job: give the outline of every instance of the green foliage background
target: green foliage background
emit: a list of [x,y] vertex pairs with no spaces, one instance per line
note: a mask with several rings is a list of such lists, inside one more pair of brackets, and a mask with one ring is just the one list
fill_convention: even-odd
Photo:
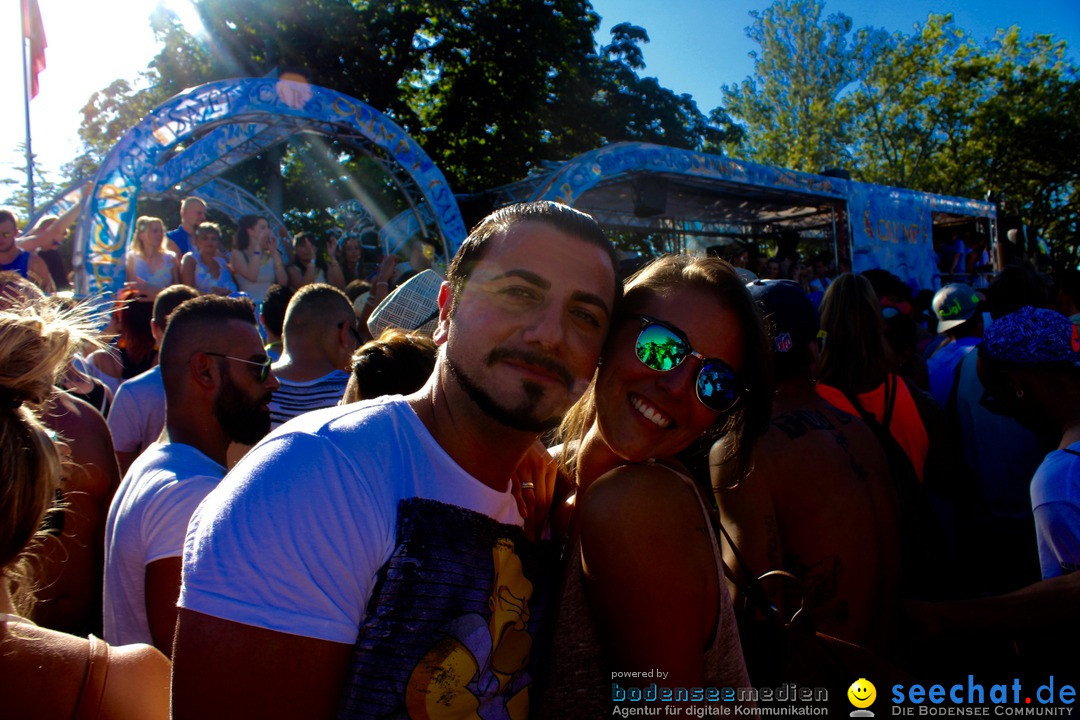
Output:
[[[753,76],[723,89],[724,104],[704,114],[689,95],[677,94],[646,76],[641,47],[649,41],[646,29],[625,23],[614,26],[606,46],[593,41],[600,20],[587,0],[196,0],[208,39],[195,40],[167,10],[157,9],[150,22],[164,47],[139,79],[118,79],[88,99],[80,132],[85,153],[64,169],[70,179],[91,172],[121,135],[160,102],[187,87],[227,77],[264,75],[277,69],[299,68],[314,82],[360,98],[389,115],[419,141],[459,193],[472,193],[519,179],[547,161],[562,160],[607,143],[632,139],[722,153],[777,166],[813,172],[829,167],[845,167],[855,179],[953,195],[984,197],[989,190],[1050,243],[1056,261],[1077,265],[1080,93],[1077,68],[1067,60],[1065,44],[1049,36],[1022,37],[1015,27],[979,43],[946,15],[932,15],[909,35],[856,25],[844,14],[823,15],[823,0],[779,0],[754,15],[748,34],[758,45]],[[227,176],[280,208],[288,222],[313,229],[332,222],[324,208],[350,196],[349,184],[360,182],[391,211],[396,201],[372,164],[329,139],[324,142],[294,141],[238,168]]]

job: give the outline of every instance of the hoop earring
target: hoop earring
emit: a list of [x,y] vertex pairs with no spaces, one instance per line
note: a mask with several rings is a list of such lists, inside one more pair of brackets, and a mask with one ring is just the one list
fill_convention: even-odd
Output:
[[1016,397],[1021,400],[1024,396],[1024,392],[1021,388],[1016,391]]

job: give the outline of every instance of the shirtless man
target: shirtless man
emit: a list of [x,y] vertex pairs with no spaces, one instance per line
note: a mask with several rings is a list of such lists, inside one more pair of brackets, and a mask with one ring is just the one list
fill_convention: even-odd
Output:
[[[871,430],[862,421],[834,408],[815,393],[811,375],[818,356],[818,317],[807,294],[792,280],[758,281],[747,287],[758,302],[772,334],[778,388],[768,432],[756,443],[751,474],[735,488],[717,491],[722,519],[749,571],[758,576],[772,570],[785,570],[802,580],[805,604],[817,630],[881,651],[886,647],[899,574],[899,544],[895,509],[896,503],[886,459]],[[746,574],[728,545],[724,561],[740,575]]]
[[54,293],[55,289],[49,269],[45,262],[35,253],[22,248],[17,242],[18,230],[15,216],[10,210],[0,209],[0,271],[13,271],[35,283],[46,294]]

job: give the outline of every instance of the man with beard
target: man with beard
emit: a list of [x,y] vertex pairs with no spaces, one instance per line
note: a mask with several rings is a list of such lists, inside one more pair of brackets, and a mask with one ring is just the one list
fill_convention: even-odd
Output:
[[[584,391],[593,375],[619,291],[612,247],[591,217],[555,203],[532,203],[501,208],[477,225],[453,260],[439,295],[438,358],[430,381],[412,396],[391,396],[306,414],[282,427],[251,451],[194,514],[186,543],[174,669],[173,712],[175,718],[313,718],[417,715],[515,717],[528,706],[530,651],[546,594],[536,547],[526,539],[510,479],[522,456]],[[523,495],[532,497],[532,483],[521,483]]]
[[165,427],[169,441],[151,445],[131,466],[112,501],[107,520],[104,601],[104,635],[118,644],[151,643],[167,655],[171,653],[180,583],[182,549],[188,521],[197,504],[225,477],[226,453],[231,442],[254,444],[270,430],[268,402],[277,384],[257,330],[251,300],[207,295],[183,302],[171,315],[160,349],[160,369],[166,397]]

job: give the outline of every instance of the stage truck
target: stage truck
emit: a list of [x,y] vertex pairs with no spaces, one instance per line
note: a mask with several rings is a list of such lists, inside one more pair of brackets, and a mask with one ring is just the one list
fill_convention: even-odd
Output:
[[[645,254],[740,243],[783,256],[797,251],[806,260],[825,252],[832,258],[833,270],[851,268],[856,272],[883,267],[915,288],[938,289],[943,280],[938,257],[962,241],[967,249],[986,253],[987,274],[998,268],[997,215],[994,203],[853,181],[842,170],[813,174],[772,167],[730,157],[643,143],[617,143],[590,151],[565,162],[546,164],[524,180],[460,200],[467,220],[472,205],[479,209],[523,200],[556,200],[590,213],[626,247],[640,243]],[[955,279],[982,285],[986,277],[965,277],[961,266]]]

